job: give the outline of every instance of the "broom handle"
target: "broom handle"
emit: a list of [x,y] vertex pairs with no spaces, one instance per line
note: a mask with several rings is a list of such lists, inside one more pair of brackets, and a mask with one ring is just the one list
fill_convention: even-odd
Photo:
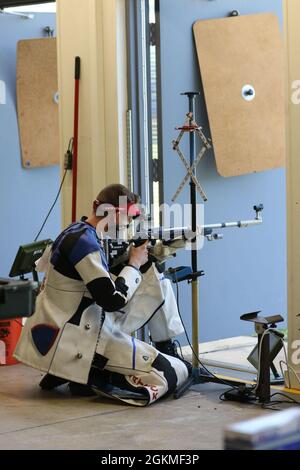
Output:
[[75,89],[74,112],[74,139],[73,162],[72,166],[73,174],[72,197],[72,222],[76,222],[77,210],[77,184],[78,162],[78,135],[79,113],[79,93],[80,71],[80,67],[81,63],[80,61],[80,57],[75,57]]

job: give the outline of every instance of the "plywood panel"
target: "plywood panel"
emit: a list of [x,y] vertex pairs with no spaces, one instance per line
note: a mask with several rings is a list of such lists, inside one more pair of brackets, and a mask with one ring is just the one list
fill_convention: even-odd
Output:
[[17,59],[17,96],[19,128],[21,145],[23,166],[27,168],[55,165],[59,163],[59,139],[58,106],[54,99],[58,89],[57,68],[57,61],[56,38],[45,38],[43,39],[23,40],[18,42]]
[[[286,120],[286,110],[284,74],[283,45],[277,16],[269,13],[210,20],[199,20],[194,25],[194,32],[209,119],[218,171],[221,176],[228,177],[267,170],[285,166],[286,140],[285,132]],[[255,90],[255,98],[251,101],[246,101],[242,95],[242,90],[245,85],[252,85]]]

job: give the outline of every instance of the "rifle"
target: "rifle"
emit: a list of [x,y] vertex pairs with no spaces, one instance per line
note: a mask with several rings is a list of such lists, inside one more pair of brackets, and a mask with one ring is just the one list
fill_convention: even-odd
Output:
[[[128,240],[114,239],[104,239],[104,247],[109,266],[114,267],[125,262],[128,258],[128,250],[131,245],[140,246],[148,240],[150,246],[149,251],[155,261],[162,262],[161,257],[156,255],[154,247],[159,241],[161,246],[167,251],[168,246],[170,251],[186,247],[186,243],[194,243],[197,237],[201,236],[205,238],[209,241],[219,240],[223,239],[223,234],[214,232],[226,228],[245,228],[263,223],[262,216],[262,212],[264,208],[263,204],[254,206],[255,218],[250,220],[243,220],[232,222],[224,222],[199,226],[196,234],[192,231],[190,227],[174,227],[170,228],[154,227],[145,229],[139,228],[132,238]],[[164,260],[176,254],[172,253],[164,255]]]

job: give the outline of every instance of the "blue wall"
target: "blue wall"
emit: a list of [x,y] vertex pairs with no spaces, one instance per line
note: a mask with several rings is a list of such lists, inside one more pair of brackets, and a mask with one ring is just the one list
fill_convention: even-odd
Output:
[[[246,229],[224,229],[224,240],[206,244],[199,254],[200,268],[206,271],[206,276],[201,278],[199,318],[200,324],[200,340],[204,341],[253,333],[252,325],[239,321],[240,314],[255,310],[263,310],[264,314],[282,313],[286,318],[287,307],[286,226],[285,169],[272,171],[232,178],[222,178],[217,173],[213,152],[205,156],[199,167],[199,178],[205,189],[209,199],[205,206],[205,223],[210,223],[252,218],[253,214],[252,208],[254,204],[263,202],[265,207],[263,225]],[[176,153],[172,152],[171,141],[178,133],[173,129],[183,122],[187,109],[187,98],[179,96],[181,92],[202,89],[192,30],[193,23],[199,19],[226,17],[232,10],[237,9],[243,14],[266,12],[276,12],[282,25],[282,0],[160,0],[163,127],[164,175],[165,202],[169,202],[183,177],[184,169]],[[191,331],[190,288],[181,285],[182,312],[190,334]],[[204,128],[205,133],[209,137],[209,127],[203,94],[197,105],[197,120]],[[190,265],[190,255],[186,252],[180,254],[172,265]],[[189,202],[189,189],[187,188],[178,201],[183,204]],[[184,151],[188,152],[187,144]]]
[[[7,277],[18,248],[22,244],[30,243],[34,240],[56,196],[60,182],[59,166],[36,169],[24,170],[21,164],[20,148],[16,107],[16,49],[18,40],[44,37],[43,28],[48,25],[55,29],[55,14],[35,14],[31,20],[8,15],[0,15],[0,79],[6,83],[6,105],[0,105],[0,207],[1,230],[0,235],[0,276]],[[58,204],[53,212],[49,221],[41,235],[41,239],[56,236],[60,230],[60,204]]]

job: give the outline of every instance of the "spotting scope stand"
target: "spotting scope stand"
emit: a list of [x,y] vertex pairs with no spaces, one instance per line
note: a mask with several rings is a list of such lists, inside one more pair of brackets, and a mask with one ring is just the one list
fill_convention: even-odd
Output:
[[[249,362],[253,364],[258,370],[258,385],[256,390],[256,394],[261,403],[269,403],[271,395],[271,385],[275,385],[284,384],[284,378],[278,373],[273,361],[283,347],[284,334],[276,330],[277,324],[284,321],[284,318],[280,315],[275,315],[267,317],[260,316],[261,311],[258,311],[242,315],[241,320],[254,323],[255,329],[258,339],[258,343],[248,358]],[[269,335],[272,334],[272,343]],[[270,334],[266,334],[270,330]]]
[[[192,304],[193,334],[192,355],[193,369],[192,374],[182,386],[177,388],[173,395],[175,399],[180,398],[191,386],[210,382],[220,384],[224,384],[224,380],[220,379],[214,375],[210,375],[203,367],[199,366],[199,346],[198,327],[195,331],[195,323],[197,326],[198,312],[198,288],[199,278],[205,275],[204,270],[195,271],[190,267],[184,266],[174,268],[170,268],[165,272],[165,276],[173,282],[177,284],[186,281],[192,284]],[[203,235],[208,241],[223,240],[223,234],[213,232],[221,228],[246,227],[262,222],[261,214],[263,210],[263,205],[261,204],[253,207],[256,214],[255,219],[251,220],[225,223],[217,223],[206,226]],[[226,380],[226,384],[236,387],[245,387],[245,383],[234,380]],[[274,374],[275,380],[280,378],[273,363],[269,366]],[[255,321],[249,318],[245,315],[240,319],[250,321]],[[193,283],[197,283],[197,290],[193,287]]]
[[[209,382],[224,384],[224,381],[215,376],[208,373],[203,367],[199,367],[199,318],[199,296],[198,298],[199,278],[205,274],[198,269],[198,256],[196,242],[191,251],[191,267],[190,271],[186,273],[186,276],[176,277],[176,282],[186,280],[191,284],[192,296],[192,343],[193,349],[192,354],[192,358],[193,369],[192,374],[182,386],[176,389],[174,393],[174,398],[178,399],[193,385]],[[177,141],[173,141],[173,149],[179,153],[181,160],[184,160],[184,156],[178,146],[184,132],[189,133],[189,142],[190,164],[189,174],[190,186],[190,198],[192,229],[193,233],[197,233],[197,191],[201,194],[205,202],[204,192],[200,186],[197,177],[196,170],[197,166],[196,153],[196,134],[202,131],[195,121],[195,97],[201,94],[198,92],[187,92],[181,94],[187,97],[189,102],[188,123],[182,127],[177,129],[181,131]],[[258,205],[253,207],[256,213],[255,220],[250,221],[215,224],[205,226],[206,232],[204,234],[207,238],[211,236],[211,240],[220,238],[213,236],[213,231],[219,229],[235,227],[246,227],[250,225],[258,224],[262,223],[261,213],[263,209],[263,205]],[[226,379],[226,384],[236,387],[245,385],[243,382],[233,381]],[[208,149],[210,148],[209,140],[201,133],[202,144]],[[181,185],[175,196],[181,191],[183,186]]]

